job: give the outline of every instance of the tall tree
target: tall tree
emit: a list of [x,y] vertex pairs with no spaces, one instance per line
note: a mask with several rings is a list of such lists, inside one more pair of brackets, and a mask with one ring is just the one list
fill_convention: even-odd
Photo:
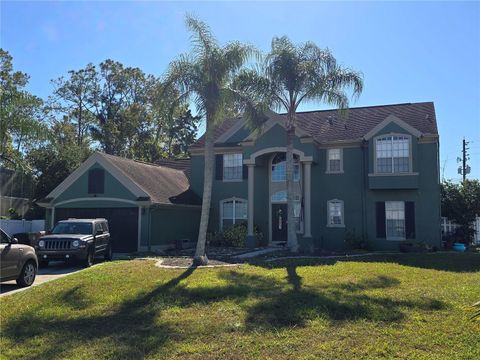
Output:
[[88,135],[89,127],[93,124],[95,119],[94,114],[94,95],[98,93],[98,81],[96,67],[92,64],[88,64],[85,68],[76,71],[72,70],[68,72],[68,77],[61,77],[51,82],[54,86],[53,97],[51,107],[61,113],[66,114],[70,117],[70,121],[76,126],[76,139],[77,145],[81,145],[85,140]]
[[0,162],[6,166],[12,168],[20,167],[25,168],[26,164],[23,157],[25,150],[29,148],[32,144],[45,139],[48,135],[48,130],[46,125],[43,121],[44,114],[43,109],[43,103],[41,99],[29,93],[25,88],[28,83],[29,77],[27,74],[13,70],[12,57],[7,51],[0,49],[0,158]]
[[361,73],[342,67],[328,49],[322,49],[311,42],[298,45],[293,44],[287,37],[276,37],[272,40],[271,49],[258,69],[243,71],[235,85],[237,92],[255,106],[269,107],[275,110],[285,111],[287,115],[285,126],[287,135],[286,152],[286,171],[288,218],[288,239],[287,244],[292,252],[298,252],[298,243],[296,235],[294,214],[293,173],[294,169],[293,148],[293,141],[297,124],[296,114],[299,106],[305,102],[327,103],[345,110],[350,102],[346,91],[352,88],[355,98],[361,94],[363,87],[363,77]]
[[[188,104],[182,103],[178,101],[180,94],[177,88],[172,83],[158,81],[153,90],[151,103],[152,107],[152,117],[154,129],[154,134],[153,144],[157,151],[157,160],[161,154],[162,157],[173,158],[187,155],[189,146],[195,142],[199,123],[201,120],[201,116],[193,116],[189,108]],[[156,158],[149,161],[155,162]]]
[[[34,176],[35,189],[33,195],[35,199],[40,199],[46,196],[57,186],[89,156],[93,152],[86,143],[77,144],[77,128],[72,124],[67,116],[62,119],[53,121],[51,128],[52,135],[48,141],[30,150],[26,156],[28,162]],[[34,206],[28,215],[34,218],[43,215],[44,209]]]
[[187,15],[186,24],[191,33],[192,49],[190,54],[181,56],[170,64],[167,76],[168,82],[176,84],[180,92],[179,99],[184,101],[193,100],[198,112],[205,120],[206,126],[204,152],[205,167],[204,172],[204,184],[200,227],[194,261],[197,264],[206,264],[208,260],[205,251],[206,236],[209,218],[213,175],[214,151],[214,130],[234,107],[234,95],[230,89],[235,76],[245,63],[252,53],[252,48],[237,42],[233,42],[221,47],[212,34],[209,27],[205,23]]
[[148,107],[148,98],[151,87],[155,80],[153,76],[144,74],[139,68],[124,67],[121,63],[110,60],[106,60],[99,65],[99,76],[97,80],[97,92],[93,97],[93,105],[95,109],[96,123],[91,129],[93,139],[99,142],[102,148],[106,153],[123,156],[127,156],[130,148],[138,143],[139,139],[138,134],[148,127],[150,121]]

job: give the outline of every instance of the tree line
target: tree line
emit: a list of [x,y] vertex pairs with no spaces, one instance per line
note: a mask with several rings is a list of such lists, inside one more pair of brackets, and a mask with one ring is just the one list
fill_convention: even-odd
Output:
[[96,149],[109,154],[127,157],[154,163],[163,158],[176,158],[188,156],[188,147],[195,141],[201,118],[193,115],[187,103],[178,101],[178,90],[157,77],[145,73],[139,68],[127,67],[119,62],[108,59],[98,65],[89,64],[83,69],[70,71],[65,75],[51,81],[53,93],[45,100],[30,93],[27,89],[29,75],[14,69],[12,55],[0,48],[0,164],[2,168],[15,170],[22,175],[32,175],[35,182],[34,197],[38,199],[45,196]]

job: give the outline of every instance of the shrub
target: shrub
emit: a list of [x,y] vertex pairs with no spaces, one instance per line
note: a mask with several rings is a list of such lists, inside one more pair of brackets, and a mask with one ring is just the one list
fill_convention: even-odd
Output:
[[225,246],[240,247],[245,246],[245,241],[247,234],[247,225],[243,223],[235,224],[225,229],[224,234],[224,240]]
[[371,247],[365,234],[360,235],[356,234],[356,233],[355,229],[351,230],[346,230],[345,235],[345,242],[347,249],[354,250],[371,250]]
[[213,233],[209,232],[208,234],[207,232],[207,243],[212,246],[223,246],[223,234],[219,232],[215,232]]
[[[240,223],[229,226],[225,229],[223,233],[209,233],[209,244],[213,246],[240,247],[244,247],[247,234],[247,223]],[[262,233],[256,224],[254,227],[254,233],[257,240],[257,243],[261,244],[263,237]]]

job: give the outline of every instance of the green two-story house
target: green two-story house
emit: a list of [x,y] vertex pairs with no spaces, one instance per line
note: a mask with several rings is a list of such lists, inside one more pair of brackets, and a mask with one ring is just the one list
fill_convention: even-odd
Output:
[[[412,239],[434,246],[440,246],[439,139],[433,102],[350,108],[345,116],[335,110],[301,112],[297,114],[297,127],[294,142],[294,189],[296,229],[300,245],[306,250],[316,249],[337,250],[345,247],[345,236],[347,231],[367,238],[376,249],[397,249],[400,241]],[[216,161],[209,228],[211,232],[221,232],[227,226],[241,222],[247,223],[249,240],[253,238],[255,226],[263,233],[264,244],[285,243],[287,236],[286,172],[285,155],[286,147],[285,114],[272,114],[260,132],[252,132],[241,118],[229,119],[217,128],[215,136],[215,155]],[[203,137],[191,149],[191,168],[190,187],[197,195],[202,196],[204,168]]]
[[[337,250],[344,248],[346,233],[365,236],[376,249],[397,249],[400,241],[412,239],[440,247],[439,141],[433,102],[352,108],[343,116],[336,110],[302,112],[297,115],[298,124],[294,141],[294,191],[296,228],[300,245],[308,252],[314,249]],[[108,218],[115,251],[126,252],[170,247],[179,241],[195,242],[197,238],[204,173],[203,137],[191,149],[191,159],[150,164],[96,152],[39,203],[47,209],[47,224],[50,229],[57,221],[72,217],[103,217]],[[209,231],[214,233],[241,222],[247,223],[249,245],[269,245],[285,243],[287,235],[287,222],[285,150],[286,138],[285,115],[273,113],[260,131],[252,132],[241,118],[225,120],[215,131],[215,179],[213,184]],[[254,244],[254,229],[259,229],[263,236],[262,244]]]

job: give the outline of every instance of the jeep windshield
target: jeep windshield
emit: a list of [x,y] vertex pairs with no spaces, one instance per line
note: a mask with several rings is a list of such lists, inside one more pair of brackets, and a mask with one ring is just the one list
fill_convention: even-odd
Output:
[[92,233],[92,225],[91,223],[69,222],[61,222],[56,225],[52,231],[52,234],[74,234],[91,235]]

